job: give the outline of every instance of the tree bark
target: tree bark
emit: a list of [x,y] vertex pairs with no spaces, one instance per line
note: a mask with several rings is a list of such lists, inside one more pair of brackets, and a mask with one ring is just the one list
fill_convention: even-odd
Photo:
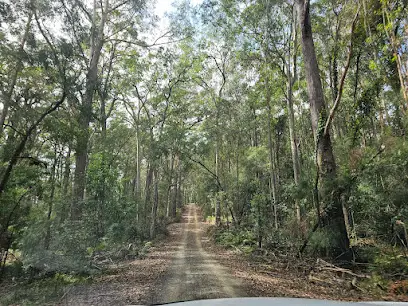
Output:
[[[64,165],[64,170],[62,184],[62,197],[64,200],[68,200],[69,193],[73,191],[71,190],[70,192],[70,182],[71,168],[70,170],[71,164],[71,160],[70,162],[71,156],[71,147],[69,146],[67,154],[65,158]],[[64,205],[62,208],[60,219],[62,223],[67,218],[69,211],[69,203],[68,205]]]
[[313,39],[310,16],[310,5],[309,0],[297,0],[299,15],[299,23],[301,28],[302,44],[302,48],[310,106],[312,127],[316,145],[316,159],[318,171],[319,183],[319,196],[322,202],[326,207],[328,217],[325,221],[326,225],[331,224],[340,237],[336,242],[339,248],[344,249],[349,249],[349,241],[343,218],[341,202],[336,184],[337,175],[336,174],[336,165],[330,135],[330,131],[325,132],[325,124],[327,119],[326,108],[323,91],[315,49]]
[[173,189],[173,197],[171,209],[171,217],[174,218],[176,217],[177,211],[177,201],[178,193],[177,195],[178,190],[177,185],[178,187],[178,175],[176,175]]
[[[294,117],[293,102],[293,95],[292,88],[289,88],[289,94],[287,102],[289,129],[291,147],[292,161],[293,167],[294,181],[297,188],[300,183],[300,166],[298,150],[297,142],[296,137]],[[296,219],[299,226],[301,222],[301,208],[300,210],[299,200],[296,199],[295,201]]]
[[173,193],[173,197],[170,216],[173,218],[175,218],[177,213],[177,209],[178,193],[179,189],[178,188],[179,183],[180,185],[179,179],[180,163],[180,159],[178,154],[177,156],[176,154],[174,163],[175,165],[176,171],[174,178]]
[[139,215],[140,213],[139,211],[141,199],[142,198],[141,191],[141,157],[140,136],[140,129],[139,125],[140,119],[140,99],[138,99],[138,111],[137,115],[136,132],[136,157],[137,161],[136,170],[136,186],[135,190],[136,198],[136,220],[138,223],[139,219]]
[[[183,197],[182,190],[182,174],[179,167],[178,173],[178,177],[177,194],[177,208],[181,209],[182,205],[182,195]],[[179,162],[179,166],[180,168],[180,164]]]
[[[383,4],[383,22],[385,26],[385,31],[387,36],[391,43],[393,55],[396,60],[397,67],[399,80],[400,81],[401,91],[405,103],[403,103],[402,108],[405,114],[408,109],[408,74],[406,68],[403,63],[399,50],[400,44],[401,44],[398,40],[395,34],[395,30],[388,12],[388,8]],[[392,25],[391,29],[389,31],[386,25]],[[404,75],[404,71],[406,72],[406,76]]]
[[151,163],[148,168],[146,178],[145,195],[145,199],[143,215],[144,224],[147,224],[147,216],[148,208],[150,204],[151,200],[151,188],[153,179],[154,169],[153,165]]
[[171,208],[170,205],[170,197],[171,189],[173,186],[173,179],[174,165],[175,155],[173,154],[171,154],[170,160],[171,158],[170,164],[169,179],[168,186],[166,194],[166,217],[169,217],[170,215]]
[[[219,198],[220,194],[219,195],[220,189],[218,185],[217,186],[215,209],[215,222],[216,226],[219,226],[221,223],[221,202]],[[218,178],[219,176],[220,169],[219,152],[219,148],[218,139],[216,144],[215,161],[215,174]]]
[[85,192],[86,174],[88,151],[89,131],[89,127],[92,117],[92,109],[94,94],[97,86],[98,72],[98,66],[101,53],[104,42],[104,28],[106,23],[109,10],[109,0],[105,0],[102,17],[100,23],[96,26],[96,0],[94,0],[94,18],[92,26],[93,29],[98,29],[96,36],[93,30],[91,34],[91,52],[90,63],[86,78],[85,94],[79,120],[80,133],[77,137],[76,154],[76,165],[74,177],[74,181],[73,200],[71,208],[71,219],[76,220],[80,219],[82,215],[82,208]]
[[48,250],[49,248],[51,237],[51,217],[53,210],[53,205],[55,192],[56,170],[58,159],[57,153],[57,149],[55,147],[54,154],[54,159],[52,167],[49,181],[50,185],[50,195],[48,199],[48,203],[47,224],[47,229],[45,238],[44,242],[44,246],[45,250]]
[[150,239],[154,239],[156,234],[156,223],[159,197],[158,190],[158,180],[159,180],[158,176],[158,172],[156,169],[154,172],[154,199],[151,212],[151,216],[150,233]]
[[269,85],[269,80],[266,84],[267,97],[268,119],[268,138],[269,156],[269,160],[270,164],[269,169],[270,178],[269,185],[269,195],[272,206],[273,211],[274,225],[275,229],[278,229],[279,225],[278,224],[278,215],[277,202],[276,185],[275,162],[273,142],[272,135],[272,116],[271,111],[272,113],[271,102],[271,95]]
[[[292,57],[289,51],[287,70],[287,104],[288,118],[289,132],[291,148],[292,160],[293,167],[294,181],[297,188],[300,182],[300,163],[298,150],[296,133],[295,126],[294,110],[293,105],[293,87],[296,81],[297,73],[297,67],[296,63],[297,59],[297,49],[298,41],[296,15],[296,10],[294,10],[293,31],[293,52]],[[299,202],[296,198],[295,202],[296,218],[299,226],[301,222],[301,212]],[[291,59],[293,67],[291,70]]]

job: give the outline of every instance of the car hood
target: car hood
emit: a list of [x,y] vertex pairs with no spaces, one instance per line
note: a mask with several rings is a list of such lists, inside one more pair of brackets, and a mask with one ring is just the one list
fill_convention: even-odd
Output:
[[180,302],[170,303],[164,305],[181,306],[245,306],[309,306],[365,306],[363,305],[372,306],[408,306],[408,302],[391,302],[383,301],[361,302],[334,301],[330,300],[305,299],[301,298],[283,298],[261,297],[247,298],[229,298],[215,299],[199,300]]

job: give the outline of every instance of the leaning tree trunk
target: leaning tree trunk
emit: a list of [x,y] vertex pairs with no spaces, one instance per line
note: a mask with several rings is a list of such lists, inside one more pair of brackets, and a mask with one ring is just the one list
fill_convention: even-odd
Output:
[[310,5],[309,0],[297,0],[299,12],[299,22],[301,29],[301,40],[308,92],[309,96],[312,126],[316,145],[316,160],[318,173],[319,187],[319,197],[326,213],[323,219],[324,225],[330,225],[339,237],[333,238],[333,242],[341,249],[349,249],[349,241],[343,218],[340,197],[336,183],[336,165],[329,131],[324,133],[324,125],[327,120],[326,108],[323,91],[313,39],[310,16]]

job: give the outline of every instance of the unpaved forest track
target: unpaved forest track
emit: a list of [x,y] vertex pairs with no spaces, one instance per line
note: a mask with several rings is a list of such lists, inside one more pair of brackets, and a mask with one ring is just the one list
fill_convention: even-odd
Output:
[[190,204],[186,208],[183,218],[183,232],[182,239],[176,247],[176,252],[170,267],[165,275],[155,287],[146,301],[148,304],[153,304],[200,299],[234,297],[238,296],[242,297],[247,295],[242,283],[236,278],[232,278],[227,269],[218,263],[214,256],[206,252],[202,246],[202,240],[205,240],[204,232],[206,228],[205,224],[199,220],[198,209],[196,205]]
[[289,268],[289,263],[283,265],[279,262],[258,262],[241,254],[218,246],[211,242],[206,235],[209,224],[201,221],[200,208],[192,203],[184,207],[184,211],[181,223],[174,223],[168,226],[169,235],[166,239],[156,243],[145,259],[139,259],[117,263],[111,270],[97,278],[91,283],[68,288],[67,292],[61,299],[59,305],[135,305],[156,304],[190,300],[214,298],[256,296],[294,297],[349,300],[372,300],[395,299],[387,296],[373,297],[368,293],[352,290],[346,286],[337,286],[311,283],[304,272]]
[[112,271],[97,278],[90,284],[79,285],[72,288],[67,288],[67,293],[63,296],[59,305],[121,305],[156,304],[197,299],[218,298],[240,296],[247,296],[243,283],[228,270],[218,262],[216,253],[209,253],[205,251],[202,245],[209,242],[205,234],[209,224],[202,222],[198,207],[193,204],[185,206],[181,222],[168,225],[169,235],[164,241],[155,244],[145,259],[137,259],[132,261],[120,263]]

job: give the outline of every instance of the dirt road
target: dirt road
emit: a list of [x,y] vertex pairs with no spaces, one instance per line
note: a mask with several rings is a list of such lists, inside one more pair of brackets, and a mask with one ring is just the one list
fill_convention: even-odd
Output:
[[232,277],[228,270],[217,261],[214,254],[210,254],[205,251],[202,246],[202,241],[206,239],[204,232],[208,225],[200,221],[197,211],[198,209],[195,204],[188,205],[183,216],[182,229],[182,238],[175,247],[175,254],[169,269],[151,294],[150,299],[146,302],[155,304],[189,300],[243,296],[247,295],[241,281],[237,278]]
[[208,242],[208,238],[204,235],[209,224],[202,222],[198,207],[192,204],[185,207],[181,222],[172,224],[168,226],[169,237],[152,247],[146,258],[120,263],[116,266],[112,267],[111,271],[94,280],[91,284],[77,286],[70,288],[61,300],[60,305],[121,305],[156,304],[197,299],[243,296],[247,295],[242,282],[216,260],[217,252],[210,253],[205,251],[202,244]]
[[293,297],[328,299],[355,300],[382,300],[388,297],[373,297],[369,294],[353,290],[346,286],[338,286],[310,281],[304,269],[290,268],[292,261],[273,260],[273,255],[268,261],[251,258],[240,253],[220,247],[209,241],[205,234],[210,224],[201,221],[201,215],[198,206],[192,204],[185,207],[181,222],[168,225],[169,236],[160,242],[156,242],[145,258],[115,263],[109,271],[98,277],[91,283],[68,288],[60,301],[59,305],[139,305],[167,303],[171,302],[201,299],[231,297],[258,296]]

